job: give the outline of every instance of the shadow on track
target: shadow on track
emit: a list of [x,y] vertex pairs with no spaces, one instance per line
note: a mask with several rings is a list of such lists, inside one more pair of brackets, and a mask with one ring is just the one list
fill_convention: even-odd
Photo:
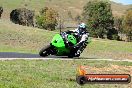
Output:
[[69,58],[66,56],[58,56],[50,55],[52,56],[42,57],[38,55],[40,54],[36,54],[24,53],[10,52],[0,52],[0,58],[41,58],[39,59],[44,58],[42,59],[47,58],[52,59],[50,58],[54,59],[58,59],[56,58],[61,59],[98,59],[96,58],[91,58],[83,57]]
[[34,54],[28,53],[24,53],[10,52],[0,52],[0,58],[67,58],[67,57],[53,56],[53,55],[45,57],[42,57],[38,55],[40,54]]
[[35,54],[23,53],[9,52],[0,52],[0,58],[41,58],[39,55]]

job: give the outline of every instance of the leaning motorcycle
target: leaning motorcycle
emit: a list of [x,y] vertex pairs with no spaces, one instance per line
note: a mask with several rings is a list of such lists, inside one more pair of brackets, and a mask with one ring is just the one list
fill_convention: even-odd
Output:
[[86,47],[87,45],[90,41],[90,39],[88,39],[88,41],[81,46],[83,47],[82,50],[79,50],[80,47],[78,47],[74,48],[74,47],[77,43],[78,41],[78,37],[71,33],[71,34],[66,33],[68,32],[61,32],[60,34],[56,34],[53,38],[50,44],[40,50],[39,55],[43,57],[50,56],[48,55],[63,56],[68,56],[70,58],[77,57],[81,56],[80,55]]

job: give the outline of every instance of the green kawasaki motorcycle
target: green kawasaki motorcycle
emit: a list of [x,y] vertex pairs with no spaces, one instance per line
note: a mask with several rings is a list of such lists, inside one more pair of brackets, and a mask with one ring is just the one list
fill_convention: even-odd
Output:
[[71,34],[73,33],[69,34],[66,32],[61,32],[60,34],[56,34],[53,38],[50,44],[47,46],[41,49],[39,53],[40,56],[45,57],[50,55],[63,56],[68,56],[70,58],[77,57],[81,56],[80,55],[86,47],[89,42],[90,42],[88,38],[88,41],[85,43],[83,43],[85,44],[81,46],[83,47],[82,50],[77,50],[81,47],[76,48],[72,47],[77,44],[79,38],[73,34]]

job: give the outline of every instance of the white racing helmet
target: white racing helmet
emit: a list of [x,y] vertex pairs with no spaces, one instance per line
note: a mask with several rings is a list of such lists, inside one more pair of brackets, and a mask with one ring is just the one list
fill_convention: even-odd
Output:
[[79,28],[85,29],[86,28],[86,24],[85,23],[81,23],[79,26]]

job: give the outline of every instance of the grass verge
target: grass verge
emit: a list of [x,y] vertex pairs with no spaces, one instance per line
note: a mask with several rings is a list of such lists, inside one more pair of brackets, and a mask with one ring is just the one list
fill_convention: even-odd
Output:
[[8,61],[0,61],[0,88],[118,88],[130,88],[132,85],[132,83],[128,84],[88,84],[81,87],[76,83],[75,78],[77,71],[77,67],[80,65],[85,65],[89,66],[88,73],[104,73],[102,72],[109,73],[127,73],[132,74],[132,63],[130,62],[119,62],[101,61],[97,61],[79,60],[69,60],[71,61],[63,60],[14,60]]
[[[8,21],[0,20],[0,52],[14,52],[31,53],[35,53],[37,54],[41,48],[49,44],[53,37],[56,33],[59,33],[59,31],[49,31],[41,29],[29,27],[22,26],[14,24]],[[84,52],[83,52],[81,56],[83,57],[96,58],[104,58],[121,59],[132,59],[132,42],[127,42],[111,40],[101,39],[92,39],[92,42],[89,44],[88,45]]]

